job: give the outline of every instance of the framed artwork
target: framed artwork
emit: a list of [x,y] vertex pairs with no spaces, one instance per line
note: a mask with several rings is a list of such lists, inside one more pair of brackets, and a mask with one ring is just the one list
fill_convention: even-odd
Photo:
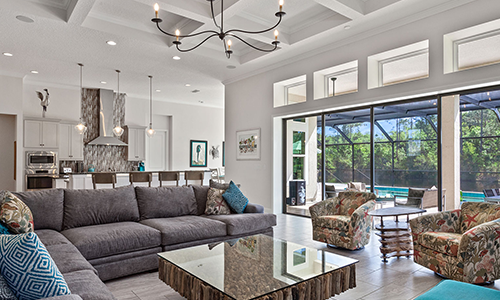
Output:
[[236,140],[238,144],[237,147],[237,157],[236,155],[237,160],[260,160],[260,149],[261,147],[260,128],[256,129],[241,131],[237,131],[236,134],[237,135]]
[[223,141],[222,144],[222,166],[225,166],[225,141]]
[[207,141],[191,140],[190,143],[190,167],[207,167],[207,147],[208,149]]

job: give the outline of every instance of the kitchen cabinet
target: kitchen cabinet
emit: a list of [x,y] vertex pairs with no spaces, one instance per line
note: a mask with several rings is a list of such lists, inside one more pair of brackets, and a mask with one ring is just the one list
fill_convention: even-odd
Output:
[[128,148],[128,161],[141,161],[145,160],[146,135],[146,130],[145,132],[146,127],[142,127],[126,126],[127,134],[128,140],[127,138]]
[[76,124],[61,123],[59,126],[60,131],[59,150],[59,160],[76,161],[81,161],[84,159],[83,150],[84,147],[83,142],[83,135],[79,134],[75,129]]
[[59,121],[52,121],[36,120],[32,120],[25,120],[24,127],[24,147],[29,148],[58,148],[59,144]]

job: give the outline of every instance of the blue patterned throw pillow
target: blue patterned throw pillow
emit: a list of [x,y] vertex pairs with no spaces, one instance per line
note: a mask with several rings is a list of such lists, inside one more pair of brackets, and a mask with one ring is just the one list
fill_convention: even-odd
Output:
[[70,291],[62,275],[43,244],[35,233],[26,233],[28,234],[8,235],[0,235],[0,273],[19,300],[34,300],[64,295],[69,295]]
[[243,213],[243,212],[248,204],[249,200],[245,197],[233,181],[231,181],[229,185],[229,187],[223,195],[224,200],[227,202],[231,209],[237,213]]
[[[11,234],[7,227],[0,222],[0,235],[5,234]],[[2,299],[1,297],[0,299]]]
[[4,278],[0,275],[0,299],[5,300],[17,300],[17,299],[13,292],[12,292]]

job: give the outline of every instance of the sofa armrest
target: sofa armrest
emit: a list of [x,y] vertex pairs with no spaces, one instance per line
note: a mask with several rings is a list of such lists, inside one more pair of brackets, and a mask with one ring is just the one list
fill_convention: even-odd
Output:
[[365,231],[371,226],[371,221],[372,217],[367,213],[375,209],[376,203],[374,200],[370,200],[357,208],[352,214],[349,229],[349,231],[351,234],[358,230]]
[[248,203],[243,213],[264,213],[264,207],[261,205],[250,203]]
[[54,297],[44,298],[41,300],[82,300],[82,299],[79,295],[75,294],[71,294],[69,295],[58,296]]
[[338,209],[340,202],[338,198],[330,198],[317,203],[309,207],[309,209],[313,223],[317,217],[329,215],[336,215],[338,211]]
[[448,211],[421,216],[410,220],[410,225],[413,239],[413,243],[415,246],[418,242],[418,236],[422,233],[430,231],[433,232],[440,232],[461,233],[460,225],[460,221],[461,209],[456,209],[458,210]]
[[493,281],[500,278],[500,242],[500,218],[496,220],[484,223],[472,228],[463,234],[461,240],[459,248],[458,256],[463,263],[465,282],[482,283],[489,281]]

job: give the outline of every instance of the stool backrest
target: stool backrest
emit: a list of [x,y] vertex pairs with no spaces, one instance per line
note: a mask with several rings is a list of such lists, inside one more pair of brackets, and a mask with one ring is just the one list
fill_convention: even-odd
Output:
[[151,187],[152,177],[152,173],[150,172],[133,172],[129,173],[129,180],[132,185],[135,182],[148,182],[149,186],[150,187]]
[[93,188],[96,189],[96,185],[99,184],[112,184],[112,187],[115,188],[116,180],[116,173],[94,173],[93,172],[92,177]]
[[200,185],[203,185],[204,177],[204,171],[185,171],[184,174],[186,185],[188,185],[190,180],[195,181],[200,181]]
[[160,183],[160,187],[164,186],[163,185],[162,182],[174,181],[176,182],[176,186],[179,186],[180,174],[180,172],[176,171],[164,171],[162,172],[158,172],[159,181]]

